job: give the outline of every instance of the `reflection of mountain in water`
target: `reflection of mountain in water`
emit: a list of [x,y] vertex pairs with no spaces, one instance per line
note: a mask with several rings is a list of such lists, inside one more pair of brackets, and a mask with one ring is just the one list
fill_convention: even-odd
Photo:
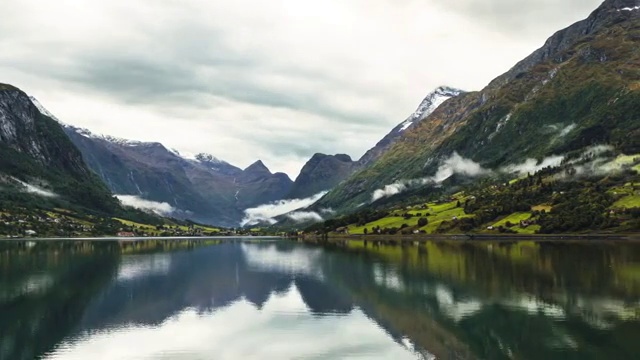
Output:
[[87,306],[110,281],[117,267],[119,252],[113,244],[78,244],[64,245],[64,252],[53,252],[46,246],[33,247],[20,244],[3,245],[9,256],[0,260],[0,355],[0,359],[20,360],[32,359],[49,350],[75,329],[80,321]]
[[[151,356],[162,352],[162,336],[174,336],[169,342],[176,346],[175,332],[202,340],[189,346],[191,355],[215,352],[217,346],[232,354],[231,358],[256,356],[236,351],[252,346],[225,346],[231,333],[240,336],[248,343],[255,342],[260,345],[259,353],[285,358],[298,357],[302,354],[327,356],[331,358],[350,353],[363,354],[378,358],[387,354],[392,358],[415,358],[416,354],[400,345],[402,338],[398,333],[391,337],[378,326],[373,326],[365,314],[354,306],[348,293],[324,281],[323,269],[331,262],[321,250],[285,243],[263,244],[225,244],[189,252],[123,257],[116,282],[87,309],[76,339],[62,344],[60,349],[80,358],[95,351],[94,344],[105,342],[117,347],[116,338],[139,345],[153,333],[154,345],[138,355]],[[279,338],[286,338],[290,352],[280,353],[270,345],[277,344]],[[95,329],[104,333],[86,338],[81,334],[94,333]],[[122,357],[132,356],[131,352],[125,352]],[[257,328],[264,334],[256,335]],[[357,333],[358,339],[349,338]],[[393,339],[397,345],[389,346]]]
[[[185,251],[121,256],[118,251],[76,250],[13,253],[11,262],[0,262],[0,359],[27,359],[46,352],[65,338],[61,351],[91,351],[99,340],[111,344],[109,338],[135,339],[145,334],[160,339],[185,332],[205,343],[203,335],[215,337],[208,348],[194,342],[181,345],[207,353],[229,340],[231,349],[255,348],[254,355],[234,352],[230,355],[254,357],[263,350],[282,355],[270,345],[283,337],[288,345],[295,341],[300,352],[326,342],[322,351],[335,351],[333,358],[350,351],[361,353],[367,349],[349,349],[350,344],[365,344],[378,352],[395,351],[388,341],[426,350],[443,359],[505,358],[548,359],[631,358],[640,351],[640,302],[640,282],[635,271],[640,261],[640,247],[607,244],[541,245],[530,243],[502,244],[428,243],[420,247],[378,247],[342,249],[324,249],[286,242],[265,243],[231,243]],[[239,340],[227,338],[238,332],[248,332]],[[327,330],[334,326],[342,332]],[[370,318],[380,325],[373,327]]]
[[312,312],[320,314],[328,312],[345,313],[351,311],[352,305],[347,295],[321,281],[320,250],[271,243],[267,244],[231,244],[199,249],[197,251],[168,254],[123,256],[117,283],[89,308],[83,322],[83,328],[90,329],[125,323],[157,324],[186,308],[193,308],[200,312],[210,311],[227,306],[243,298],[261,308],[272,294],[283,294],[294,283]]
[[[284,292],[271,294],[261,308],[243,298],[213,311],[199,311],[188,308],[153,326],[143,326],[136,324],[124,324],[97,332],[82,334],[76,338],[62,343],[50,358],[79,359],[95,358],[96,354],[101,354],[98,358],[133,359],[175,358],[180,359],[292,359],[300,358],[319,359],[331,359],[348,357],[372,359],[417,359],[414,352],[394,342],[381,328],[376,326],[359,310],[355,309],[348,314],[326,314],[322,316],[314,316],[302,297],[296,285],[292,283]],[[123,344],[136,344],[133,346],[123,346]]]

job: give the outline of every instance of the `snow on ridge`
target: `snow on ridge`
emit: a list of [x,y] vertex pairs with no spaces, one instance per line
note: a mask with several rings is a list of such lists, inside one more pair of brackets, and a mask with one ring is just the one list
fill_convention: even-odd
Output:
[[194,156],[192,154],[184,152],[181,152],[174,148],[167,148],[167,150],[176,156],[181,158],[187,160],[195,161],[196,160]]
[[[211,164],[227,164],[225,161],[221,160],[214,156],[210,154],[206,153],[202,153],[194,154],[189,152],[181,151],[174,149],[167,149],[172,153],[177,156],[185,160],[201,163],[205,162]],[[212,170],[219,170],[216,168],[212,168]]]
[[35,97],[31,96],[29,96],[29,98],[39,111],[42,114],[52,119],[61,124],[65,125],[67,125],[62,122],[54,115],[43,106]]
[[430,115],[441,105],[448,99],[458,96],[464,92],[461,90],[444,86],[440,86],[428,95],[421,103],[417,109],[406,121],[402,123],[398,132],[402,132],[406,130],[415,123],[423,120]]
[[413,123],[413,121],[409,120],[408,120],[403,123],[402,122],[402,126],[399,130],[399,132],[402,132],[409,128]]
[[618,12],[625,11],[631,11],[640,10],[640,6],[636,6],[634,7],[627,7],[619,9],[618,8]]

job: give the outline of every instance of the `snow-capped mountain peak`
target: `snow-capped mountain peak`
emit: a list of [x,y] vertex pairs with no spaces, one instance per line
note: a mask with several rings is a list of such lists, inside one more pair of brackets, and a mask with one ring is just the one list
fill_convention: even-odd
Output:
[[464,91],[446,86],[440,86],[428,95],[421,103],[414,113],[405,120],[401,125],[398,131],[403,132],[416,123],[423,120],[436,110],[442,103],[451,98],[458,96],[464,92]]

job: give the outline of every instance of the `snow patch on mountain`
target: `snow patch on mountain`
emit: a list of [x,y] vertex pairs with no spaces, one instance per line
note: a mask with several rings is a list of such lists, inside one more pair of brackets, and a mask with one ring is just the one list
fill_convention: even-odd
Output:
[[416,123],[423,120],[430,115],[441,105],[448,99],[458,96],[464,92],[461,90],[445,86],[441,86],[428,95],[422,102],[414,113],[402,123],[398,131],[399,132],[403,132]]
[[636,6],[634,7],[627,7],[619,9],[618,8],[619,13],[621,11],[631,11],[640,10],[640,6]]
[[28,97],[31,101],[37,108],[40,112],[42,114],[60,123],[62,123],[59,119],[46,109],[35,97],[31,96]]

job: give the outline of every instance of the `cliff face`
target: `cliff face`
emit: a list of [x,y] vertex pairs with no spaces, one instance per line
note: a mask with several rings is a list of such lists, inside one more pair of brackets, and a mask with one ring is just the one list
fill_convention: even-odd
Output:
[[323,191],[330,190],[353,173],[358,168],[358,163],[353,161],[348,155],[341,154],[335,155],[327,155],[318,153],[313,156],[305,165],[296,179],[288,196],[290,198],[305,198],[310,197]]
[[108,190],[86,166],[79,151],[67,137],[59,124],[48,116],[42,114],[36,106],[26,94],[13,86],[0,84],[0,174],[4,175],[4,181],[16,184],[15,180],[25,183],[34,183],[44,190],[76,204],[103,211],[114,211],[117,207],[117,201],[112,198]]

